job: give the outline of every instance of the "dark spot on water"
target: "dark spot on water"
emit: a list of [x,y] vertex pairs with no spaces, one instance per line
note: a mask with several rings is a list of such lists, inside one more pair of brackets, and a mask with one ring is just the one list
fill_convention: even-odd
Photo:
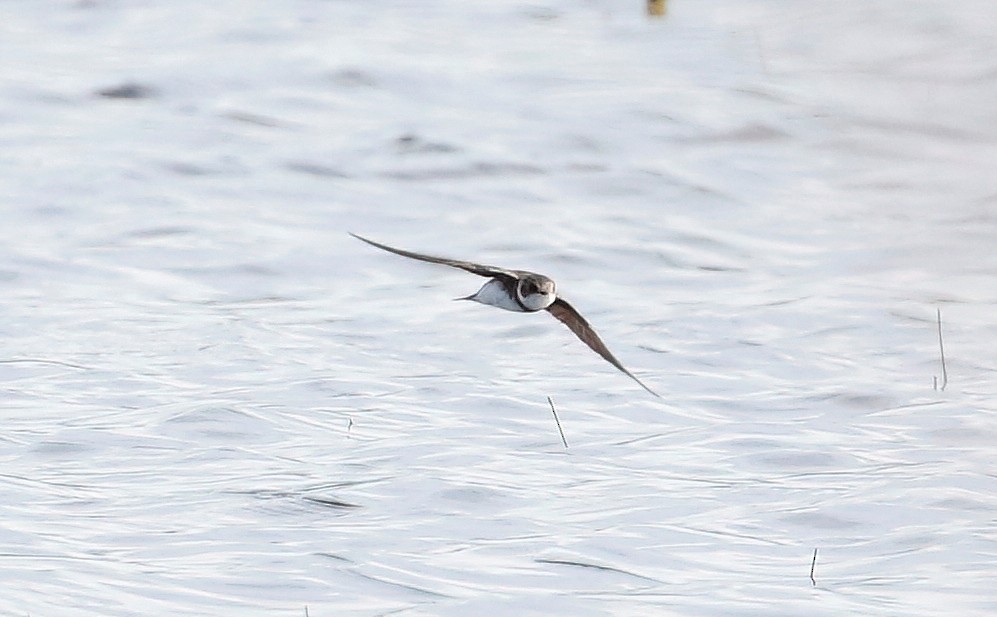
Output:
[[50,455],[55,455],[76,456],[92,450],[91,446],[75,442],[55,440],[41,442],[34,447],[34,451],[41,454]]
[[414,134],[408,133],[397,138],[395,142],[398,152],[402,154],[425,153],[452,153],[457,152],[461,149],[447,143],[430,141]]
[[293,161],[286,164],[288,170],[318,177],[333,178],[349,178],[348,174],[333,167],[326,165],[305,161]]
[[268,116],[247,112],[234,111],[221,114],[226,118],[240,122],[257,126],[272,128],[282,126],[283,123],[276,119]]
[[566,167],[567,171],[579,173],[603,173],[609,170],[607,166],[597,163],[569,163]]
[[129,237],[136,238],[144,238],[149,239],[166,237],[189,234],[193,232],[193,228],[185,227],[180,227],[162,226],[137,230],[128,234]]
[[183,176],[199,176],[208,175],[212,172],[204,167],[190,163],[180,162],[165,164],[166,169]]
[[372,88],[378,86],[377,81],[371,74],[360,69],[351,68],[349,69],[342,69],[331,74],[331,79],[334,84],[342,87],[359,88]]
[[103,88],[96,91],[97,95],[104,98],[130,100],[138,100],[152,98],[157,93],[154,89],[148,86],[132,82],[127,82],[119,85]]
[[328,497],[314,497],[306,496],[304,500],[321,506],[335,508],[356,508],[360,507],[359,505],[346,502],[336,499]]
[[533,165],[522,163],[502,163],[480,162],[468,166],[385,172],[385,177],[401,180],[450,180],[473,179],[485,177],[503,177],[533,175],[539,175],[545,173],[544,169]]
[[824,530],[841,530],[855,527],[860,524],[855,521],[844,519],[836,516],[815,512],[805,512],[788,515],[781,518],[789,523],[808,528],[814,528]]
[[530,7],[524,10],[524,15],[528,18],[537,21],[546,22],[556,20],[562,15],[557,11],[548,7]]
[[611,566],[585,562],[579,560],[569,559],[537,558],[533,561],[542,564],[561,565],[596,570],[611,573],[615,573],[652,582],[661,582],[655,579],[619,568]]
[[230,156],[224,156],[205,162],[177,161],[167,161],[162,164],[165,169],[178,175],[185,176],[190,176],[237,175],[246,173],[245,167],[237,158]]

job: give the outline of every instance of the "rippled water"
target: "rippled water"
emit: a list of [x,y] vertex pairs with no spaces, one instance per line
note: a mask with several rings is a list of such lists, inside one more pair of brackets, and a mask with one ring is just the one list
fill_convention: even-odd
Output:
[[[994,348],[997,306],[997,115],[997,6],[990,2],[673,2],[664,18],[648,21],[636,3],[172,3],[156,7],[96,1],[55,6],[7,3],[2,14],[0,297],[2,424],[0,428],[0,615],[471,615],[989,615],[997,611],[997,492]],[[349,230],[401,247],[546,273],[598,329],[619,358],[665,398],[656,400],[592,353],[552,318],[449,301],[477,290],[481,278],[384,254],[347,236]],[[948,384],[942,389],[935,315],[943,319]],[[546,397],[553,398],[569,447],[562,446]]]

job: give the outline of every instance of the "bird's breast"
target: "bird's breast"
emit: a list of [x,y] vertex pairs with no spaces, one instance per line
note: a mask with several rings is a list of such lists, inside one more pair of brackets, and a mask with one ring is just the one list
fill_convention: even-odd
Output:
[[516,300],[512,297],[504,284],[499,279],[492,279],[483,285],[478,292],[469,298],[470,299],[477,302],[515,312],[525,312]]

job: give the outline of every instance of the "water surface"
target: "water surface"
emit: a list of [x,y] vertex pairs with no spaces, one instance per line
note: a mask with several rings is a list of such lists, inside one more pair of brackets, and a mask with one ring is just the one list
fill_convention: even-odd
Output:
[[[884,615],[993,615],[997,512],[995,390],[997,187],[995,183],[997,72],[993,3],[882,0],[815,6],[772,0],[748,4],[671,2],[666,18],[650,21],[629,3],[343,3],[183,2],[155,7],[100,2],[3,8],[0,258],[3,420],[0,430],[0,614],[9,615],[393,615]],[[399,247],[548,273],[630,369],[664,396],[657,401],[592,353],[555,320],[449,301],[478,289],[478,277],[389,255],[348,237],[350,230]],[[936,320],[943,313],[948,382],[942,391]],[[546,397],[554,400],[570,448],[563,448]]]

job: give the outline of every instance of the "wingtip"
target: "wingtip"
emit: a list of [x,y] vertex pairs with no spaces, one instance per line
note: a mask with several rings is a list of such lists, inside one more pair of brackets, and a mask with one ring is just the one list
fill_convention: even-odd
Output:
[[346,232],[351,236],[361,241],[374,246],[378,246],[378,244],[362,236],[351,231]]
[[662,398],[660,394],[659,394],[653,390],[642,381],[635,375],[628,370],[622,367],[621,371],[631,378],[635,382],[639,385],[646,391],[654,396],[658,398]]
[[658,398],[662,398],[661,395],[656,392],[632,375],[631,375],[638,384],[645,390],[649,393]]

